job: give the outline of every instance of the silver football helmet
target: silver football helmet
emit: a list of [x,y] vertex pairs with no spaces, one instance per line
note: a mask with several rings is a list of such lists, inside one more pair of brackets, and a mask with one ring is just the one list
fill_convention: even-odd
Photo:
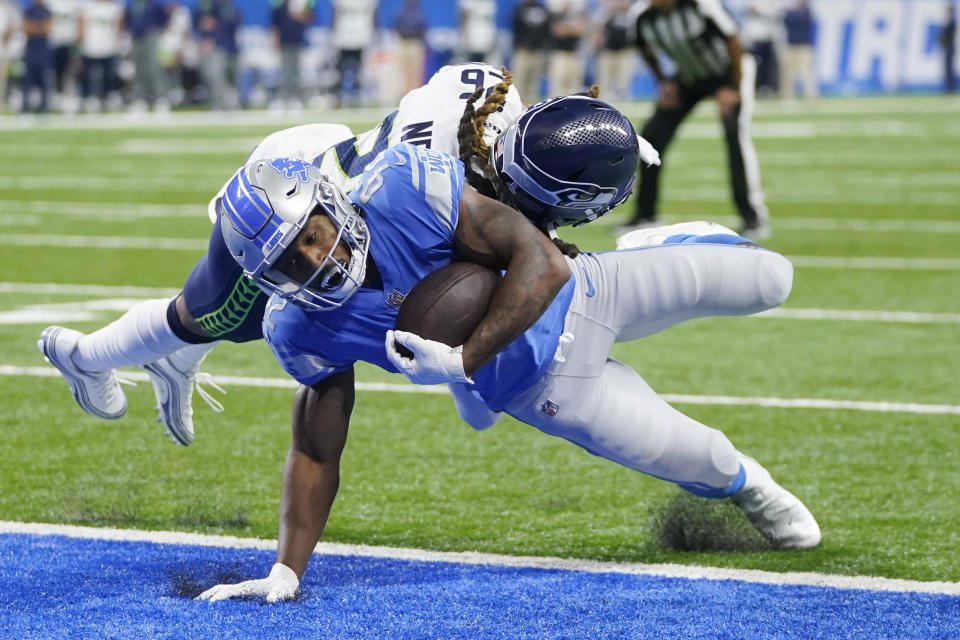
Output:
[[[341,306],[361,285],[364,278],[370,238],[367,227],[358,208],[312,164],[298,159],[275,158],[252,161],[236,172],[218,202],[221,230],[228,249],[247,275],[269,293],[276,294],[308,308],[327,310]],[[298,282],[275,267],[278,259],[291,246],[311,215],[325,215],[333,221],[338,233],[326,257],[306,281]],[[350,260],[343,264],[332,256],[341,240],[350,251]]]

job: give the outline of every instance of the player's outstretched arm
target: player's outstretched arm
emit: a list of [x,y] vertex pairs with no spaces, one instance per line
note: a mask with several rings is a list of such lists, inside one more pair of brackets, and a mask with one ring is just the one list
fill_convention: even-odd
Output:
[[339,461],[346,442],[350,415],[354,404],[354,374],[352,368],[328,378],[311,387],[301,386],[295,397],[293,405],[292,440],[285,464],[282,495],[279,513],[279,541],[275,565],[267,578],[228,585],[218,585],[200,594],[197,598],[214,601],[237,597],[265,597],[267,602],[292,599],[299,591],[299,582],[306,568],[313,550],[323,530],[339,486]]
[[526,219],[508,206],[480,194],[471,187],[465,187],[459,205],[459,220],[455,234],[456,247],[468,260],[506,271],[501,285],[493,296],[487,314],[463,346],[463,367],[467,377],[490,360],[537,321],[570,277],[570,272],[563,256],[550,239]]

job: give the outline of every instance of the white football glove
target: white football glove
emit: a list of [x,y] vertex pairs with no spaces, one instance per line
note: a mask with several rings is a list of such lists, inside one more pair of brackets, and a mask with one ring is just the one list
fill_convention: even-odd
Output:
[[637,138],[638,140],[639,152],[641,160],[648,166],[658,166],[661,164],[660,153],[645,139],[638,135]]
[[214,602],[231,598],[256,597],[265,597],[268,603],[292,599],[296,596],[299,589],[299,580],[293,570],[281,563],[275,563],[268,577],[263,579],[251,580],[233,584],[219,584],[198,595],[196,599]]
[[[412,383],[425,385],[458,382],[473,382],[464,372],[462,353],[462,346],[452,347],[436,341],[428,340],[410,332],[387,330],[385,344],[388,358]],[[398,352],[397,345],[402,345],[414,353],[412,358],[405,357]]]

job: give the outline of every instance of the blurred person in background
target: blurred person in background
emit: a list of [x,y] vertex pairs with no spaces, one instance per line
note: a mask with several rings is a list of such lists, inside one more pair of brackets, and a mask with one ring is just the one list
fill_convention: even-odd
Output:
[[237,39],[240,17],[233,0],[200,0],[194,10],[194,23],[197,34],[197,40],[201,73],[208,92],[208,102],[211,109],[222,110],[236,108],[238,103],[235,87],[236,60],[238,52]]
[[277,100],[273,103],[275,107],[302,108],[304,96],[300,86],[300,57],[305,45],[305,35],[307,27],[313,24],[316,18],[316,0],[272,0],[271,24],[274,42],[281,54],[281,65]]
[[583,0],[551,0],[549,7],[552,15],[551,21],[552,49],[548,58],[549,92],[554,95],[566,95],[582,90],[584,79],[584,61],[580,51],[581,43],[586,32],[587,16]]
[[333,0],[333,12],[332,33],[333,43],[338,52],[337,67],[339,78],[338,104],[343,105],[355,106],[363,102],[363,81],[364,51],[371,48],[376,34],[376,17],[378,5],[377,0]]
[[[659,85],[655,114],[646,122],[641,134],[663,156],[679,126],[701,100],[711,96],[716,99],[725,135],[733,199],[742,220],[741,234],[759,238],[769,235],[767,223],[768,215],[760,183],[759,164],[748,130],[754,101],[755,63],[750,55],[743,53],[737,33],[737,23],[719,0],[651,0],[636,19],[636,44]],[[627,226],[632,228],[656,225],[660,172],[660,166],[641,166],[640,174],[641,182],[634,216]],[[668,55],[676,66],[676,76],[666,76],[660,64],[657,53]]]
[[423,82],[425,59],[426,18],[421,8],[419,0],[405,0],[404,4],[394,20],[393,27],[398,39],[396,57],[397,74],[401,81],[401,96],[420,86]]
[[784,14],[783,20],[786,31],[786,44],[780,82],[780,94],[782,98],[791,99],[795,96],[795,83],[797,76],[801,78],[804,98],[816,98],[819,94],[813,63],[814,25],[814,17],[811,10],[809,0],[798,0],[796,6]]
[[957,27],[956,10],[953,2],[948,2],[946,6],[946,21],[943,28],[940,33],[939,42],[944,51],[944,88],[946,93],[953,93],[956,89],[956,74],[954,66],[954,61],[956,54],[956,35]]
[[[22,111],[33,111],[45,113],[49,110],[49,96],[53,71],[53,54],[49,39],[49,35],[52,28],[52,14],[44,0],[32,0],[23,13],[23,31],[26,37],[26,44],[23,56],[24,69],[23,84]],[[39,91],[39,102],[35,108],[31,106],[33,89]]]
[[496,17],[497,6],[495,0],[458,0],[459,14],[460,45],[465,61],[487,62],[491,53],[495,48],[497,36]]
[[164,81],[167,88],[167,100],[174,105],[181,105],[186,99],[185,85],[186,69],[195,67],[197,63],[196,45],[192,37],[192,18],[190,10],[180,3],[175,2],[170,5],[170,13],[166,26],[158,35],[158,58],[165,77]]
[[776,44],[781,26],[779,12],[770,0],[759,0],[748,5],[741,33],[743,45],[753,56],[757,65],[756,89],[759,95],[766,96],[774,95],[777,91],[778,79],[778,64],[776,52]]
[[166,97],[166,84],[158,53],[158,36],[165,29],[168,22],[171,8],[157,0],[131,0],[125,9],[124,20],[125,26],[131,36],[132,53],[134,68],[133,95],[130,110],[142,112],[149,106],[160,112],[169,110],[169,103]]
[[56,107],[59,111],[72,112],[76,110],[75,79],[79,64],[77,53],[79,11],[80,7],[78,0],[47,0],[47,4],[52,14],[53,21],[49,39],[53,49],[56,98]]
[[511,64],[517,88],[522,96],[532,104],[538,102],[542,96],[541,87],[546,52],[551,40],[549,13],[540,0],[521,0],[515,8],[512,19],[513,39],[513,52]]
[[631,0],[607,0],[600,38],[598,68],[598,83],[603,89],[603,98],[608,101],[621,101],[631,96],[631,84],[634,74],[634,61],[635,53],[632,40],[632,16],[629,11]]
[[82,58],[81,94],[84,100],[83,109],[88,110],[101,110],[107,107],[108,97],[117,89],[116,74],[116,63],[124,30],[124,7],[117,0],[90,0],[82,4],[79,23],[80,50]]
[[9,66],[11,58],[11,49],[15,34],[20,28],[20,12],[11,0],[0,0],[0,113],[5,112],[8,104],[7,97]]

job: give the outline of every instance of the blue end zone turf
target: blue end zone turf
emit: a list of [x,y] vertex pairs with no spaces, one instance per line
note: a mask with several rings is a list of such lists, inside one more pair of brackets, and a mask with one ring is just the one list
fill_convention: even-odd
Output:
[[960,597],[643,576],[480,566],[361,557],[314,556],[299,601],[271,606],[252,601],[200,602],[189,599],[216,582],[266,576],[274,552],[14,534],[0,535],[0,635],[4,638],[209,638],[232,637],[285,638],[710,638],[826,638],[954,639],[960,637]]

